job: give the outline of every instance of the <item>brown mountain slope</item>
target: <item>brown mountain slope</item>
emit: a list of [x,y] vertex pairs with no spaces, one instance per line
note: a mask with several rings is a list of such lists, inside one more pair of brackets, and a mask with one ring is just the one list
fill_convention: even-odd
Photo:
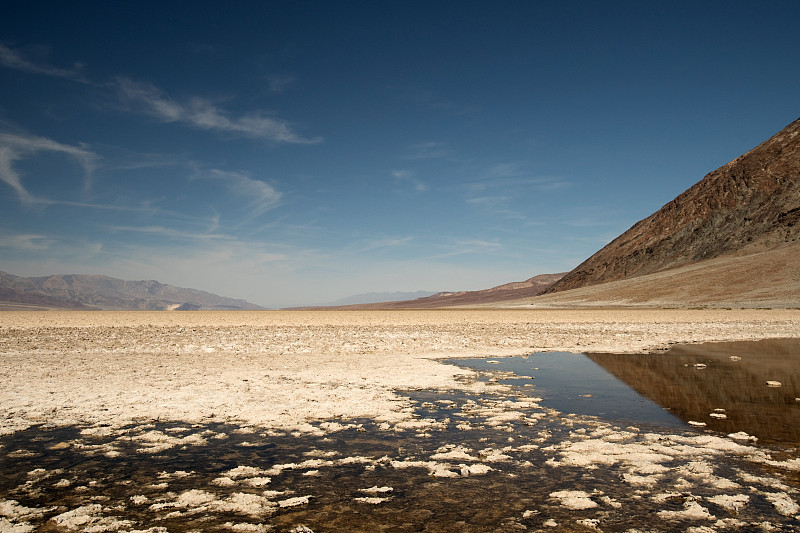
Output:
[[538,275],[521,282],[512,282],[488,289],[475,291],[445,292],[412,300],[343,306],[334,307],[338,309],[426,309],[459,306],[465,306],[498,303],[530,297],[540,294],[564,275],[563,273]]
[[37,292],[27,292],[5,287],[0,287],[0,310],[31,309],[64,309],[87,310],[98,310],[98,308],[87,306],[79,303],[50,296]]
[[[565,276],[545,292],[551,293],[649,274],[731,254],[741,254],[773,249],[796,242],[800,236],[800,118],[752,150],[711,173],[651,216],[639,222]],[[758,272],[748,272],[752,283],[758,283]]]
[[504,303],[503,307],[549,308],[627,307],[642,307],[686,308],[699,307],[728,308],[800,308],[800,239],[787,245],[767,250],[725,255],[657,272],[589,286]]

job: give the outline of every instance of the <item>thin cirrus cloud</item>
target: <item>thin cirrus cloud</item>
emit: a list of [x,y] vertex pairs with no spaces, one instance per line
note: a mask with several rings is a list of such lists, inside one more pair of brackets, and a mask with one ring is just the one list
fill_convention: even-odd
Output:
[[186,124],[199,129],[229,133],[276,142],[296,144],[315,144],[323,141],[321,137],[308,138],[294,132],[287,121],[274,118],[262,112],[251,112],[238,117],[232,117],[225,111],[204,98],[194,97],[184,101],[179,101],[170,97],[158,87],[150,83],[135,81],[128,78],[118,78],[115,83],[119,99],[131,110],[141,112],[166,123],[176,122]]
[[0,66],[31,73],[49,76],[80,80],[80,73],[81,65],[77,64],[71,69],[65,69],[41,63],[37,63],[26,58],[21,53],[0,43]]
[[0,234],[0,248],[7,248],[24,251],[43,251],[48,249],[55,241],[43,235],[35,234],[24,234]]
[[426,183],[418,179],[413,172],[405,170],[392,170],[392,176],[396,181],[410,183],[416,193],[420,193],[428,191],[429,187]]
[[444,143],[432,141],[426,141],[411,145],[408,149],[408,155],[405,157],[410,160],[416,160],[437,159],[447,157],[452,154],[452,150],[446,145]]
[[117,225],[108,227],[109,230],[117,232],[129,232],[147,234],[153,236],[172,238],[183,240],[196,241],[221,240],[230,238],[222,234],[189,232],[169,227],[155,225],[147,226],[131,226]]
[[414,241],[414,236],[405,236],[403,237],[389,237],[373,240],[367,243],[357,251],[362,252],[366,252],[380,249],[402,247]]
[[[121,76],[110,85],[115,88],[120,100],[131,108],[149,115],[163,122],[179,122],[201,129],[219,131],[284,143],[303,144],[315,144],[323,141],[321,137],[307,138],[295,132],[287,121],[275,118],[263,112],[252,112],[233,119],[223,110],[204,98],[194,97],[185,102],[180,102],[171,98],[153,84],[135,81]],[[77,64],[70,70],[28,60],[22,53],[0,43],[0,66],[29,73],[62,78],[89,83],[80,76],[81,65]],[[294,82],[293,78],[283,76],[274,78],[269,81],[270,90],[274,92],[282,92]]]
[[247,199],[246,204],[250,211],[250,218],[254,218],[277,206],[282,198],[281,192],[277,190],[269,184],[263,181],[252,178],[247,172],[227,171],[212,169],[205,176],[222,182],[235,195]]
[[431,260],[435,260],[470,254],[495,254],[500,251],[503,247],[501,243],[479,240],[455,240],[446,247],[450,249],[442,253],[430,256],[424,259]]
[[45,199],[37,197],[28,190],[23,183],[21,177],[14,167],[14,163],[24,158],[32,156],[39,152],[52,152],[65,154],[76,160],[83,168],[86,176],[84,186],[86,188],[90,187],[92,174],[96,166],[97,155],[83,147],[67,145],[47,138],[29,135],[9,133],[0,133],[0,179],[13,189],[23,204],[50,203]]

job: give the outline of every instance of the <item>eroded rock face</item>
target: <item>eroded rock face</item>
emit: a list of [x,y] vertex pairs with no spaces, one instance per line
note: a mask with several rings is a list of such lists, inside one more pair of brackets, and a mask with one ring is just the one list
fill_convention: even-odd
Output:
[[761,145],[707,175],[703,179],[652,215],[636,224],[560,280],[545,292],[556,292],[655,272],[727,254],[743,253],[744,249],[755,251],[782,246],[800,239],[800,118]]

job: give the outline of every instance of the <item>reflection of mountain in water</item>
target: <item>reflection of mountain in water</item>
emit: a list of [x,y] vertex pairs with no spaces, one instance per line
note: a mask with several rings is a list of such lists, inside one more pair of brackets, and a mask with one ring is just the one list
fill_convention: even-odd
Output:
[[[683,419],[707,423],[707,428],[728,433],[743,431],[765,442],[800,444],[800,375],[800,341],[796,339],[751,342],[721,343],[675,346],[664,354],[654,355],[604,354],[586,354],[595,362],[645,396],[651,399]],[[726,419],[715,418],[710,415],[722,408]],[[781,382],[781,387],[769,387],[767,381]]]

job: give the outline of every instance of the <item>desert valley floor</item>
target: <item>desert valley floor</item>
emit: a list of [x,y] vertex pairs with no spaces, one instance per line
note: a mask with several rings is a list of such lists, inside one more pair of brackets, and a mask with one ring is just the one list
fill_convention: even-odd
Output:
[[[449,358],[498,358],[544,352],[661,354],[675,344],[800,338],[800,310],[487,310],[227,312],[0,312],[0,531],[316,531],[694,531],[799,531],[800,523],[800,449],[797,442],[765,442],[744,431],[726,433],[698,424],[667,428],[557,411],[542,402],[534,380],[525,387],[509,384],[502,372],[476,371],[442,361]],[[787,407],[790,418],[800,412],[800,382],[783,380],[780,391],[793,397]],[[724,404],[714,414],[724,419]]]

